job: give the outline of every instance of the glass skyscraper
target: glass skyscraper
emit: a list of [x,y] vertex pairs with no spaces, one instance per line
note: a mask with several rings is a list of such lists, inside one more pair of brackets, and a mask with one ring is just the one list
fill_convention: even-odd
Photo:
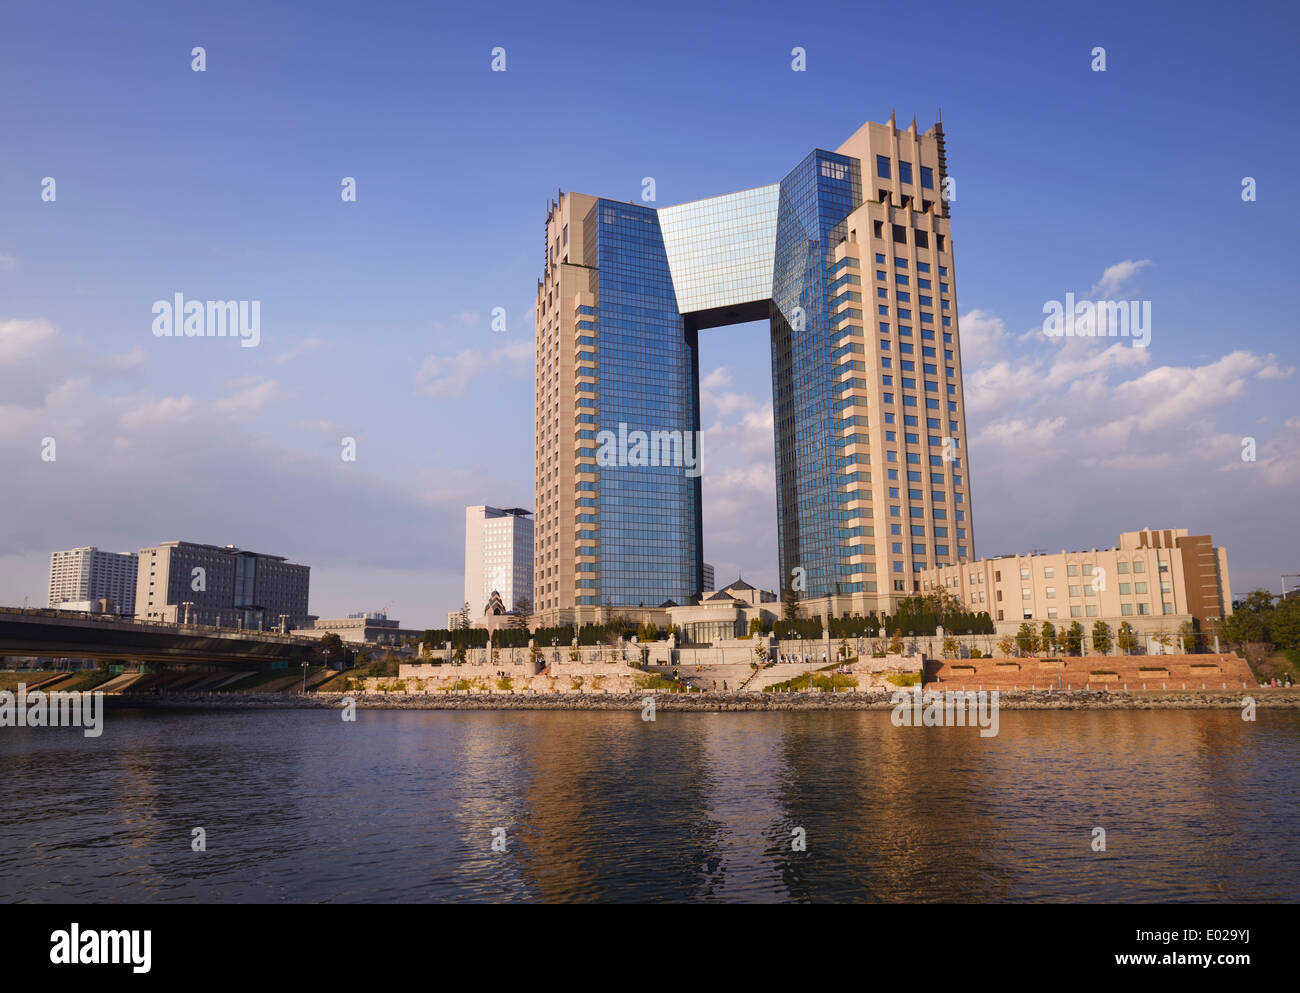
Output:
[[702,590],[701,494],[708,470],[699,446],[698,333],[713,327],[765,319],[770,325],[781,587],[802,599],[822,599],[837,613],[883,609],[915,590],[921,569],[973,558],[954,283],[948,231],[947,170],[942,128],[899,130],[892,118],[887,124],[866,124],[836,151],[814,150],[777,184],[663,208],[563,192],[550,206],[537,306],[535,611],[547,622],[598,620],[634,608],[686,603]]

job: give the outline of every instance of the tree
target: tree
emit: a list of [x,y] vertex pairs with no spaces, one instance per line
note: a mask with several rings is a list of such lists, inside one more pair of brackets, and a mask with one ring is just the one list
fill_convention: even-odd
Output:
[[764,630],[764,624],[761,618],[756,616],[750,619],[748,627],[748,633],[751,637],[757,634],[761,634]]
[[1022,654],[1031,655],[1036,654],[1040,649],[1040,637],[1029,622],[1022,622],[1015,638],[1015,646]]
[[1009,636],[1003,636],[997,643],[997,647],[1003,658],[1010,657],[1015,649],[1015,641]]
[[959,651],[959,646],[956,638],[947,635],[943,640],[942,647],[944,658],[952,657],[956,657]]
[[782,602],[783,620],[789,622],[794,621],[798,619],[798,609],[799,599],[794,590],[786,590],[783,595]]
[[1263,588],[1257,588],[1247,595],[1235,608],[1234,612],[1243,610],[1257,614],[1267,614],[1273,607],[1273,602],[1276,598],[1274,594]]
[[1269,622],[1270,639],[1280,647],[1292,651],[1300,649],[1300,597],[1290,597],[1279,600],[1271,615]]
[[1247,610],[1239,609],[1223,620],[1222,631],[1225,639],[1230,644],[1238,646],[1250,643],[1268,642],[1268,632],[1263,615]]
[[1070,626],[1065,636],[1065,646],[1068,652],[1072,655],[1082,655],[1084,633],[1082,627],[1078,621],[1072,621]]
[[[1138,638],[1130,622],[1124,620],[1119,627],[1117,638],[1117,645],[1120,651],[1130,655],[1138,646]],[[1156,638],[1163,646],[1170,643],[1168,634],[1163,632]]]
[[1103,620],[1097,620],[1094,624],[1092,630],[1092,638],[1094,649],[1098,654],[1105,655],[1109,653],[1112,644],[1111,631],[1108,625]]
[[318,644],[318,650],[323,654],[328,651],[329,657],[336,660],[341,669],[344,665],[346,660],[345,647],[340,636],[334,632],[329,632],[322,637]]
[[1044,621],[1041,630],[1041,647],[1044,652],[1051,652],[1056,649],[1058,640],[1056,630],[1053,624],[1049,621]]
[[904,647],[901,630],[895,630],[889,643],[888,650],[889,654],[901,655]]
[[456,627],[461,630],[468,630],[471,626],[470,620],[471,616],[471,610],[470,603],[466,601],[463,606],[456,619]]
[[937,623],[947,628],[946,619],[953,615],[961,612],[962,606],[960,599],[945,588],[940,587],[925,596],[923,600],[935,616]]

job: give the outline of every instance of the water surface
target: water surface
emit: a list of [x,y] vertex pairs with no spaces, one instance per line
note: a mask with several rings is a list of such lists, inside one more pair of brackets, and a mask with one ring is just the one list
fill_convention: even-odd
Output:
[[[327,710],[192,712],[109,711],[102,737],[88,740],[76,729],[0,728],[0,900],[257,902],[332,901],[1295,901],[1300,898],[1300,712],[1263,710],[1252,725],[1234,711],[1003,711],[996,739],[966,728],[894,728],[887,712],[663,713],[647,724],[638,712],[359,711],[354,724]],[[1092,851],[1094,826],[1106,829],[1106,852]],[[190,848],[195,827],[206,830],[206,852]],[[792,851],[795,828],[803,828],[807,851]],[[504,829],[506,852],[493,851],[494,829]]]

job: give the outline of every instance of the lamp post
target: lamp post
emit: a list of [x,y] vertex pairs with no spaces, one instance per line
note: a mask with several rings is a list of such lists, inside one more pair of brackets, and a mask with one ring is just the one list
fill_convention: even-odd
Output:
[[305,680],[309,663],[305,660],[301,663],[303,671],[303,679],[302,692],[305,696]]

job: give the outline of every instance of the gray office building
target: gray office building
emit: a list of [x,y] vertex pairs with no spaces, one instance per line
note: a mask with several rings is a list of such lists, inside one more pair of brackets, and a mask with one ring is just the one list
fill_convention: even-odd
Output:
[[138,619],[260,630],[309,626],[308,600],[310,567],[288,562],[284,557],[256,553],[230,545],[218,546],[171,540],[140,551],[136,595]]

